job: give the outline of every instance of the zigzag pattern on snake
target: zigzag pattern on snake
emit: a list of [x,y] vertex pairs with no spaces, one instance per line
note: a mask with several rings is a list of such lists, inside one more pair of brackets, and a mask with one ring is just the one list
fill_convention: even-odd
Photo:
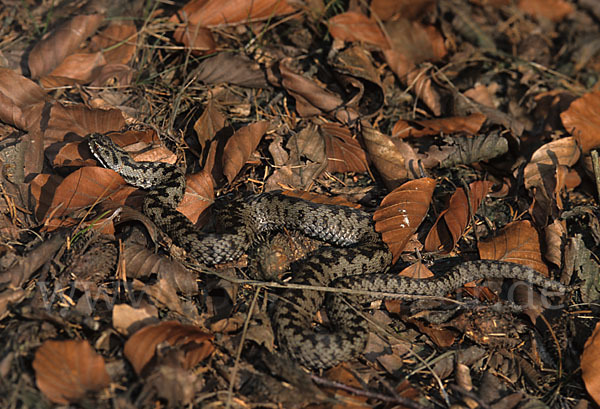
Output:
[[[553,291],[565,292],[568,288],[560,283],[546,278],[531,268],[517,264],[486,260],[465,262],[441,276],[425,279],[415,279],[387,274],[392,258],[390,251],[374,228],[371,216],[365,212],[343,206],[317,204],[274,192],[259,194],[232,201],[227,207],[227,225],[236,227],[228,234],[212,234],[200,232],[187,218],[176,210],[185,190],[185,175],[177,166],[163,163],[135,161],[106,135],[92,134],[87,141],[91,152],[102,165],[117,172],[131,185],[149,190],[143,202],[143,212],[179,246],[185,249],[198,262],[211,265],[234,260],[246,252],[258,236],[278,229],[292,229],[331,244],[292,266],[293,283],[320,286],[333,286],[368,291],[416,295],[443,296],[469,282],[483,278],[509,278],[523,280]],[[337,295],[325,296],[323,292],[303,290],[285,290],[274,309],[273,324],[280,348],[300,363],[311,368],[327,368],[349,359],[362,352],[366,344],[368,329],[366,320]],[[317,333],[312,329],[312,318],[326,300],[328,315],[335,326],[331,332]]]

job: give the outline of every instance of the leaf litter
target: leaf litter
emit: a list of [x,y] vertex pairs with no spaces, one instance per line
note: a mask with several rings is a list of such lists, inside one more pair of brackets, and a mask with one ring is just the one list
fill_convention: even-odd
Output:
[[[0,142],[2,213],[0,220],[0,294],[2,407],[49,407],[52,403],[85,407],[449,407],[584,407],[600,403],[597,288],[600,229],[598,206],[600,128],[599,51],[600,8],[590,0],[448,0],[372,1],[197,0],[184,3],[39,3],[7,1],[0,6],[2,45],[0,52]],[[128,186],[115,172],[98,167],[84,140],[92,132],[108,133],[137,160],[175,162],[186,170],[188,189],[179,210],[200,228],[215,229],[212,203],[220,196],[280,189],[312,201],[350,205],[372,212],[376,229],[393,251],[395,273],[418,278],[430,277],[458,262],[478,258],[517,262],[581,289],[551,303],[524,283],[473,283],[442,300],[419,297],[371,303],[365,313],[371,322],[369,342],[362,356],[321,373],[308,373],[278,353],[268,314],[291,262],[323,244],[283,230],[237,261],[210,269],[196,265],[140,212],[144,191]],[[260,282],[247,272],[261,265],[273,271]],[[326,309],[313,318],[319,327],[330,325]]]

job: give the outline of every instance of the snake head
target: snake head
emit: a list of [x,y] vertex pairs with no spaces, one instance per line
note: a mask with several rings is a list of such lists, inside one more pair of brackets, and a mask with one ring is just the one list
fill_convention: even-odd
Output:
[[105,168],[114,169],[119,163],[119,154],[123,154],[127,155],[122,149],[115,144],[109,136],[97,133],[93,133],[88,136],[88,146],[95,159]]

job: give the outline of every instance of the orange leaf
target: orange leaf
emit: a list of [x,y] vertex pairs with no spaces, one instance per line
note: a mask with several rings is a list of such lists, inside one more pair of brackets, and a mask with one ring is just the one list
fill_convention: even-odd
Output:
[[252,21],[267,19],[291,13],[296,10],[284,0],[192,0],[185,5],[171,20],[173,22],[181,21],[194,25],[199,25],[205,27],[210,27],[224,25],[231,25],[243,22],[246,23]]
[[436,119],[411,121],[400,120],[395,124],[392,132],[392,136],[401,138],[412,137],[417,137],[431,135],[437,135],[441,133],[450,134],[458,132],[464,132],[470,134],[476,134],[486,120],[486,116],[480,113],[476,113],[463,117],[452,117]]
[[331,18],[328,22],[329,30],[333,38],[344,41],[358,41],[375,45],[383,49],[389,49],[390,45],[385,35],[376,21],[359,12],[354,11],[350,11],[345,13],[339,14]]
[[52,402],[64,405],[81,400],[87,393],[98,391],[108,386],[110,379],[105,367],[104,359],[95,352],[87,341],[65,340],[67,341],[46,341],[36,350],[33,365],[36,375],[36,383],[38,387]]
[[178,346],[185,351],[185,369],[190,369],[194,367],[202,360],[209,356],[214,351],[214,347],[212,343],[213,335],[204,331],[198,327],[191,325],[185,325],[175,321],[169,321],[147,326],[138,331],[129,338],[124,347],[124,355],[129,360],[137,374],[140,375],[146,366],[154,356],[158,345],[164,342],[172,346]]
[[235,132],[229,139],[226,144],[223,153],[223,172],[227,178],[229,183],[233,181],[261,140],[269,126],[269,121],[260,121],[244,127]]
[[519,0],[518,8],[531,15],[544,17],[553,21],[558,22],[564,19],[567,15],[571,14],[574,10],[573,6],[569,3],[563,0]]
[[481,259],[499,260],[512,262],[522,264],[533,268],[548,277],[548,269],[546,265],[542,260],[538,233],[529,221],[515,221],[507,225],[493,238],[479,241],[478,246]]
[[584,95],[571,103],[570,107],[560,115],[563,124],[566,130],[574,136],[582,151],[585,154],[596,147],[600,146],[600,120],[598,113],[600,110],[600,91],[595,91]]
[[589,394],[593,398],[597,405],[600,404],[600,323],[597,323],[592,335],[586,341],[581,358],[582,379]]
[[428,178],[423,178],[407,182],[397,188],[385,197],[373,217],[376,230],[382,234],[383,241],[388,245],[393,255],[394,263],[399,258],[400,254],[404,249],[410,238],[416,231],[427,213],[435,186],[435,180]]
[[442,247],[445,253],[450,252],[455,246],[468,224],[471,216],[470,207],[476,212],[482,200],[486,195],[492,183],[485,181],[473,182],[470,186],[470,195],[468,200],[463,188],[458,188],[450,199],[448,208],[440,213],[434,225],[425,240],[425,249],[428,251],[435,251]]

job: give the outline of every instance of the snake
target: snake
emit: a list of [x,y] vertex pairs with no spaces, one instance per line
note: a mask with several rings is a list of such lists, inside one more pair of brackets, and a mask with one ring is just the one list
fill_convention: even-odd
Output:
[[[310,369],[328,368],[354,358],[364,350],[369,333],[368,322],[362,314],[357,313],[355,304],[361,300],[350,297],[350,303],[341,293],[310,290],[314,286],[391,293],[396,296],[411,295],[443,296],[477,279],[502,278],[523,280],[552,291],[563,293],[569,290],[568,286],[548,278],[528,266],[498,260],[477,260],[464,262],[438,276],[422,279],[411,278],[389,273],[393,255],[376,230],[370,213],[342,205],[319,204],[276,191],[253,194],[237,199],[232,199],[220,213],[228,230],[224,233],[210,233],[201,231],[185,216],[176,209],[183,197],[186,188],[185,173],[175,164],[136,161],[107,135],[95,133],[88,136],[88,146],[95,159],[104,167],[118,173],[129,184],[148,191],[143,201],[142,211],[149,218],[194,260],[201,264],[212,265],[237,260],[262,236],[272,232],[290,229],[329,244],[289,266],[294,288],[285,289],[278,298],[273,309],[272,322],[279,348],[289,357]],[[318,332],[313,325],[314,316],[324,305],[332,328]]]

